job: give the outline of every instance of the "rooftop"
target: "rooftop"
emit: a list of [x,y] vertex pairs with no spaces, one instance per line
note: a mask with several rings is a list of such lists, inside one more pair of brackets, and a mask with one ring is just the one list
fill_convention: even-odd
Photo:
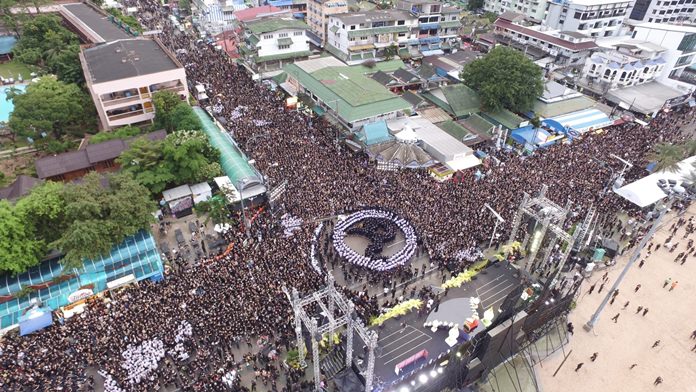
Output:
[[293,18],[266,17],[261,19],[252,20],[245,23],[246,28],[254,34],[261,34],[286,29],[309,29],[308,25],[301,21]]
[[662,23],[646,22],[648,23],[635,23],[631,20],[631,24],[639,28],[646,28],[660,30],[681,32],[688,33],[696,33],[696,25],[681,25]]
[[[125,140],[117,139],[95,144],[91,144],[82,150],[68,152],[38,159],[35,163],[36,171],[39,178],[43,179],[61,175],[75,171],[86,169],[98,163],[114,159],[127,149],[129,144],[138,137]],[[152,141],[165,139],[167,133],[163,130],[153,132],[143,135]]]
[[495,21],[494,25],[499,28],[514,31],[540,40],[572,51],[579,51],[593,49],[598,47],[594,41],[578,42],[573,42],[556,37],[547,32],[543,32],[527,27],[516,24],[501,18],[499,18]]
[[368,76],[379,71],[390,72],[403,66],[403,62],[399,61],[379,62],[373,69],[362,66],[336,66],[334,61],[319,58],[286,65],[284,69],[291,76],[296,79],[305,88],[318,96],[323,103],[339,113],[340,117],[349,122],[372,117],[376,115],[410,108],[410,104],[390,91],[378,82]]
[[285,13],[289,12],[277,7],[270,5],[265,5],[263,6],[250,8],[234,12],[233,14],[236,19],[243,22],[263,16],[270,14],[281,12],[281,13]]
[[42,180],[32,177],[24,175],[19,175],[17,179],[5,188],[0,188],[0,200],[4,199],[9,200],[15,200],[29,193],[34,187],[42,182]]
[[104,42],[108,42],[122,39],[126,39],[132,37],[123,30],[113,23],[108,20],[108,16],[85,3],[76,3],[72,4],[61,5],[64,11],[71,14],[86,26],[102,38]]
[[146,75],[176,69],[182,67],[168,53],[157,40],[143,38],[135,38],[111,42],[83,50],[84,57],[87,65],[86,73],[90,76],[92,83],[100,83]]
[[[628,0],[570,0],[568,1],[561,1],[563,2],[576,5],[587,6],[596,6],[608,4],[625,3],[627,4],[631,2]],[[559,2],[558,0],[554,2]]]
[[392,9],[380,10],[346,13],[330,15],[340,20],[347,25],[354,24],[369,23],[383,21],[403,20],[411,17],[409,12],[403,10]]

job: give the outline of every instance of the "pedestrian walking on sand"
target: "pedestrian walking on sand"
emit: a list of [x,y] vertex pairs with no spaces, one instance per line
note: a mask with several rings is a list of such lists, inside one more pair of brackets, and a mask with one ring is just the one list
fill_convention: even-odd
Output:
[[696,330],[694,330],[691,335],[690,338],[692,339],[696,339]]
[[654,348],[658,346],[659,346],[659,345],[661,341],[659,340],[657,340],[657,342],[656,340],[652,346],[652,348]]
[[663,289],[667,287],[671,282],[671,278],[667,278],[664,282],[663,287]]
[[639,284],[635,287],[634,292],[635,293],[637,293],[641,287],[641,284]]
[[616,324],[618,321],[618,319],[620,315],[620,313],[618,313],[610,320],[613,320]]
[[614,297],[618,296],[619,292],[619,289],[615,289],[613,293],[612,292],[612,297]]
[[670,292],[674,290],[677,286],[678,285],[678,281],[676,281],[672,283],[670,288],[669,291]]
[[577,371],[580,370],[584,364],[585,363],[580,362],[582,363],[578,363],[575,369],[575,372],[579,372]]
[[646,316],[647,312],[648,314],[649,309],[647,308],[646,307],[643,311],[642,316]]
[[616,297],[612,297],[612,299],[610,301],[610,305],[613,305],[614,301],[615,303]]
[[624,310],[629,306],[630,302],[631,301],[627,301],[624,305],[622,309]]
[[637,364],[635,363],[631,365],[629,369],[630,370],[631,370],[637,366]]
[[605,285],[606,284],[602,283],[599,288],[598,290],[598,294],[600,294],[602,292]]
[[645,261],[643,258],[639,263],[639,268],[642,268],[645,263]]
[[590,288],[588,292],[588,294],[592,294],[593,290],[594,291],[596,284],[597,283],[593,284]]
[[655,387],[656,386],[662,383],[663,381],[663,379],[662,378],[658,376],[655,380],[654,383]]
[[590,358],[590,359],[593,363],[597,358],[598,357],[598,353],[596,351],[595,354],[594,352]]
[[644,307],[640,306],[637,308],[636,314],[640,313],[643,308]]

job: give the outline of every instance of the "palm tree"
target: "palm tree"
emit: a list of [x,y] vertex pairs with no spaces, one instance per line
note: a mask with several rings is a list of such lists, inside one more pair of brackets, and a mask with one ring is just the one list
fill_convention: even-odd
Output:
[[660,143],[654,147],[654,151],[648,156],[649,161],[655,162],[654,172],[662,171],[675,172],[679,171],[680,167],[679,163],[684,159],[684,148],[681,146],[665,143]]

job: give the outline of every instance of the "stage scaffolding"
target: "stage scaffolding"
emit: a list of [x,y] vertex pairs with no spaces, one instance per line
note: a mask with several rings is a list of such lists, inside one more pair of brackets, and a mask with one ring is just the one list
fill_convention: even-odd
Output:
[[[546,197],[547,188],[544,184],[535,198],[524,192],[523,199],[513,220],[511,233],[509,239],[510,243],[516,241],[520,226],[524,222],[528,222],[530,218],[535,220],[535,229],[532,233],[525,230],[521,246],[523,250],[528,251],[525,256],[523,268],[532,278],[548,280],[554,273],[552,281],[556,279],[567,259],[578,237],[585,230],[575,230],[573,235],[568,234],[565,228],[566,220],[570,210],[571,202],[567,202],[565,207],[561,207]],[[541,223],[540,229],[536,228]],[[553,255],[554,251],[558,252]]]
[[[292,288],[292,296],[290,300],[293,307],[295,322],[295,330],[300,362],[302,366],[306,366],[305,355],[306,357],[302,328],[303,324],[309,332],[312,349],[312,359],[315,387],[316,391],[321,389],[319,344],[324,334],[328,334],[329,345],[333,345],[333,337],[335,333],[345,327],[346,344],[345,355],[345,367],[351,367],[353,354],[353,336],[356,332],[368,348],[368,360],[366,369],[362,374],[365,380],[365,391],[371,392],[374,379],[375,353],[378,337],[376,331],[369,331],[358,317],[353,303],[342,293],[336,289],[334,277],[329,273],[327,277],[327,286],[301,299],[296,288]],[[320,317],[314,312],[319,311],[326,319],[326,323],[319,324]]]

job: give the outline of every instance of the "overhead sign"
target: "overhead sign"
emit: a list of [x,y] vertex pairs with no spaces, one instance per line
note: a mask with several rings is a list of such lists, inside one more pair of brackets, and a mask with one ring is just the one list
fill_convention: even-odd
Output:
[[90,289],[82,289],[74,292],[68,296],[68,302],[71,303],[76,302],[91,296],[95,293]]

